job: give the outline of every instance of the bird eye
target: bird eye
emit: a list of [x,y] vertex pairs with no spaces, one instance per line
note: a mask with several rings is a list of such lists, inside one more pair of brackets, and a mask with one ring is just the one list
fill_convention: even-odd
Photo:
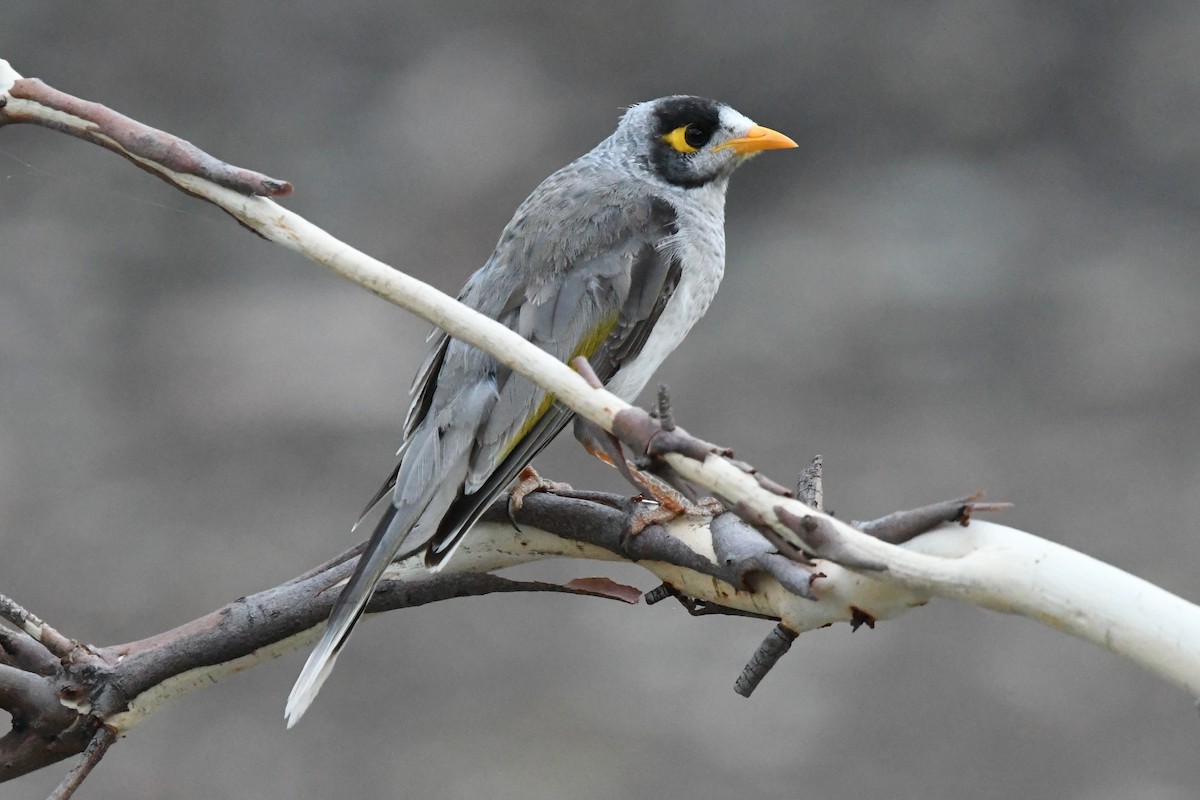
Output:
[[661,137],[676,150],[683,153],[691,153],[695,152],[705,145],[711,137],[711,132],[694,124],[689,124],[675,129]]
[[693,125],[689,125],[685,127],[683,136],[686,144],[696,149],[701,148],[710,139],[710,134],[697,126]]

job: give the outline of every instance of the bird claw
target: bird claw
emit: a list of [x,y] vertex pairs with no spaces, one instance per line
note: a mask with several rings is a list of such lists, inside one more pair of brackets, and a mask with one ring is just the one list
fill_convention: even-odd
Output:
[[516,482],[509,494],[507,508],[509,519],[514,528],[519,529],[516,520],[516,516],[523,506],[524,500],[528,495],[536,492],[563,493],[572,491],[572,486],[566,483],[543,479],[537,471],[531,466],[526,466],[520,471]]
[[[684,497],[669,486],[661,485],[651,498],[641,497],[633,498],[632,507],[627,510],[627,524],[620,534],[619,541],[623,546],[631,539],[650,527],[667,523],[684,516],[703,516],[714,517],[725,512],[724,506],[715,498],[707,497],[695,502]],[[654,505],[646,503],[650,499]]]

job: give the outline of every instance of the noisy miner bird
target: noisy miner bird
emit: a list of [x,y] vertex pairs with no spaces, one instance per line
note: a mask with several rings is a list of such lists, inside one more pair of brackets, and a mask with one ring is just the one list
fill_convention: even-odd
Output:
[[[694,96],[671,96],[629,107],[610,137],[542,182],[514,213],[486,264],[468,280],[458,300],[501,322],[564,361],[584,355],[608,390],[627,401],[634,400],[656,369],[706,311],[723,276],[725,255],[724,206],[727,183],[735,168],[763,150],[797,147],[789,137],[757,124],[725,104]],[[286,716],[290,728],[309,707],[389,563],[401,556],[423,552],[426,564],[435,571],[444,563],[483,512],[575,415],[570,409],[481,350],[437,332],[415,380],[398,465],[375,500],[391,494],[390,503],[332,611],[326,630],[308,659],[287,701]]]

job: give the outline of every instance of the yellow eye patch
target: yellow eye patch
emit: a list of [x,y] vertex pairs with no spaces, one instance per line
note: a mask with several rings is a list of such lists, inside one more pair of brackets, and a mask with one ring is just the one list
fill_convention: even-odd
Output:
[[[690,125],[685,125],[676,128],[661,137],[676,150],[683,153],[691,153],[696,152],[699,148],[689,144],[687,140],[689,137],[689,129],[694,127]],[[695,137],[696,133],[692,133],[690,137]]]

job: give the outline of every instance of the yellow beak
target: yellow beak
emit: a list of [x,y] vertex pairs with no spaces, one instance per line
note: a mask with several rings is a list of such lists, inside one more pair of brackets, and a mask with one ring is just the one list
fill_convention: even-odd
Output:
[[742,137],[736,138],[718,145],[714,150],[729,148],[740,154],[745,154],[774,149],[786,149],[798,147],[797,143],[787,136],[774,130],[756,124]]

